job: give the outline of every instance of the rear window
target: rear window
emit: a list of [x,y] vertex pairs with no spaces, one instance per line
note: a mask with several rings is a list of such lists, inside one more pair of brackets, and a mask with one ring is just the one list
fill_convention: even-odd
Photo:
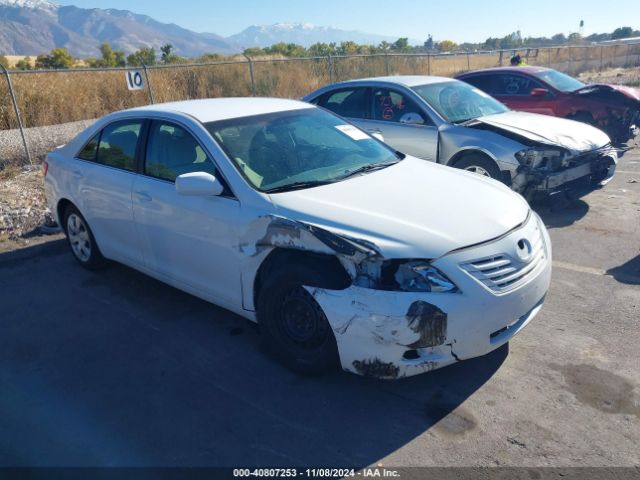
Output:
[[140,120],[135,122],[120,122],[109,125],[103,129],[99,144],[98,150],[97,161],[102,164],[130,171],[135,171],[135,154],[142,123]]
[[319,102],[319,105],[335,113],[344,117],[357,118],[367,118],[366,96],[367,88],[353,88],[351,89],[344,89],[324,95]]
[[98,149],[98,145],[100,137],[100,132],[94,136],[82,149],[78,154],[77,157],[81,159],[91,161],[95,161],[96,159]]

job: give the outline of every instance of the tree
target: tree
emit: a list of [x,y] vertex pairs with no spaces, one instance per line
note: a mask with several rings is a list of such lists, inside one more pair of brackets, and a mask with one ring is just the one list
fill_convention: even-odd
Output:
[[64,69],[71,68],[74,62],[73,58],[65,48],[54,48],[49,55],[39,55],[36,60],[36,68],[55,69]]
[[106,42],[101,44],[99,48],[102,56],[102,60],[97,62],[98,66],[105,67],[116,67],[116,56],[108,42]]
[[359,48],[360,46],[356,43],[352,41],[342,41],[337,48],[337,53],[340,55],[351,55],[359,53]]
[[122,67],[126,66],[126,57],[124,51],[119,50],[114,52],[115,62],[115,66],[118,67]]
[[162,53],[161,55],[161,59],[164,64],[168,64],[172,62],[176,56],[175,55],[171,53],[174,47],[170,44],[166,44],[162,46],[161,45],[160,49]]
[[154,48],[142,47],[134,53],[127,56],[127,65],[132,66],[139,66],[144,65],[150,66],[156,64],[156,53]]
[[616,39],[620,39],[629,38],[633,36],[634,32],[632,28],[630,27],[619,27],[614,30],[611,35],[611,39],[615,40]]
[[398,39],[391,45],[391,49],[398,52],[406,52],[409,48],[408,39],[407,37],[403,37]]
[[437,49],[441,52],[450,52],[455,51],[458,47],[458,45],[454,42],[450,40],[444,40],[440,42],[439,41]]
[[383,41],[378,45],[378,49],[384,52],[390,50],[392,45],[388,42],[387,41]]
[[582,42],[582,37],[579,32],[575,32],[568,35],[567,40],[570,45],[571,44],[578,44]]
[[552,43],[558,45],[559,45],[563,44],[567,42],[567,40],[566,36],[562,33],[554,34],[551,38]]
[[9,67],[9,62],[6,56],[2,55],[0,55],[0,64],[4,66],[4,67],[8,69]]
[[264,54],[271,55],[280,55],[288,57],[302,57],[306,55],[306,49],[301,45],[293,43],[288,43],[280,42],[268,47],[263,49]]
[[335,55],[337,52],[336,44],[332,42],[328,44],[326,43],[319,42],[312,45],[308,48],[308,54],[311,56],[322,56]]
[[31,57],[28,56],[20,60],[16,63],[15,68],[21,70],[31,70],[32,66]]

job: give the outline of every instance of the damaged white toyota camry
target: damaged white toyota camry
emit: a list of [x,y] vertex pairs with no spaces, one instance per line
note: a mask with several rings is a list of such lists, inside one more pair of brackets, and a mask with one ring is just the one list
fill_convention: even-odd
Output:
[[118,261],[259,323],[266,348],[295,370],[313,373],[339,364],[347,371],[380,378],[397,378],[431,370],[488,353],[509,341],[538,314],[549,286],[551,271],[551,244],[544,225],[522,197],[495,180],[402,155],[337,116],[309,104],[291,100],[235,98],[168,103],[119,112],[104,117],[67,144],[47,155],[45,185],[48,202],[66,234],[74,257],[86,268],[97,268],[107,259]]

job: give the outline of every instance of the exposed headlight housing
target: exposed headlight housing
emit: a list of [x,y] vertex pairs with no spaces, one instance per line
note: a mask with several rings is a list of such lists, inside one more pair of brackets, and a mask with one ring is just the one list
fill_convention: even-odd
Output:
[[400,291],[419,292],[455,293],[458,292],[457,286],[443,273],[433,266],[428,261],[420,260],[413,260],[398,264],[394,276],[395,283]]
[[528,166],[532,168],[548,168],[553,170],[565,166],[565,164],[567,153],[565,150],[546,147],[531,147],[520,151],[515,154],[516,159],[518,160],[520,164]]

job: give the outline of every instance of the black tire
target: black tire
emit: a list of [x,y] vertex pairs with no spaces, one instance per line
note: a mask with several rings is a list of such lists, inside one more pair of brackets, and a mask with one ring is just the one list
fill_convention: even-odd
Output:
[[85,268],[91,270],[95,270],[103,267],[106,262],[98,247],[92,232],[86,220],[75,206],[69,205],[64,212],[63,221],[63,229],[67,238],[71,251],[75,259]]
[[296,372],[308,375],[315,375],[336,369],[339,364],[339,357],[334,334],[324,313],[313,297],[302,285],[320,285],[323,281],[323,274],[304,264],[290,265],[277,268],[269,274],[261,288],[258,300],[258,323],[265,350],[280,362]]
[[500,170],[494,161],[480,154],[470,154],[465,156],[456,162],[453,167],[469,171],[489,177],[499,181],[503,181]]

